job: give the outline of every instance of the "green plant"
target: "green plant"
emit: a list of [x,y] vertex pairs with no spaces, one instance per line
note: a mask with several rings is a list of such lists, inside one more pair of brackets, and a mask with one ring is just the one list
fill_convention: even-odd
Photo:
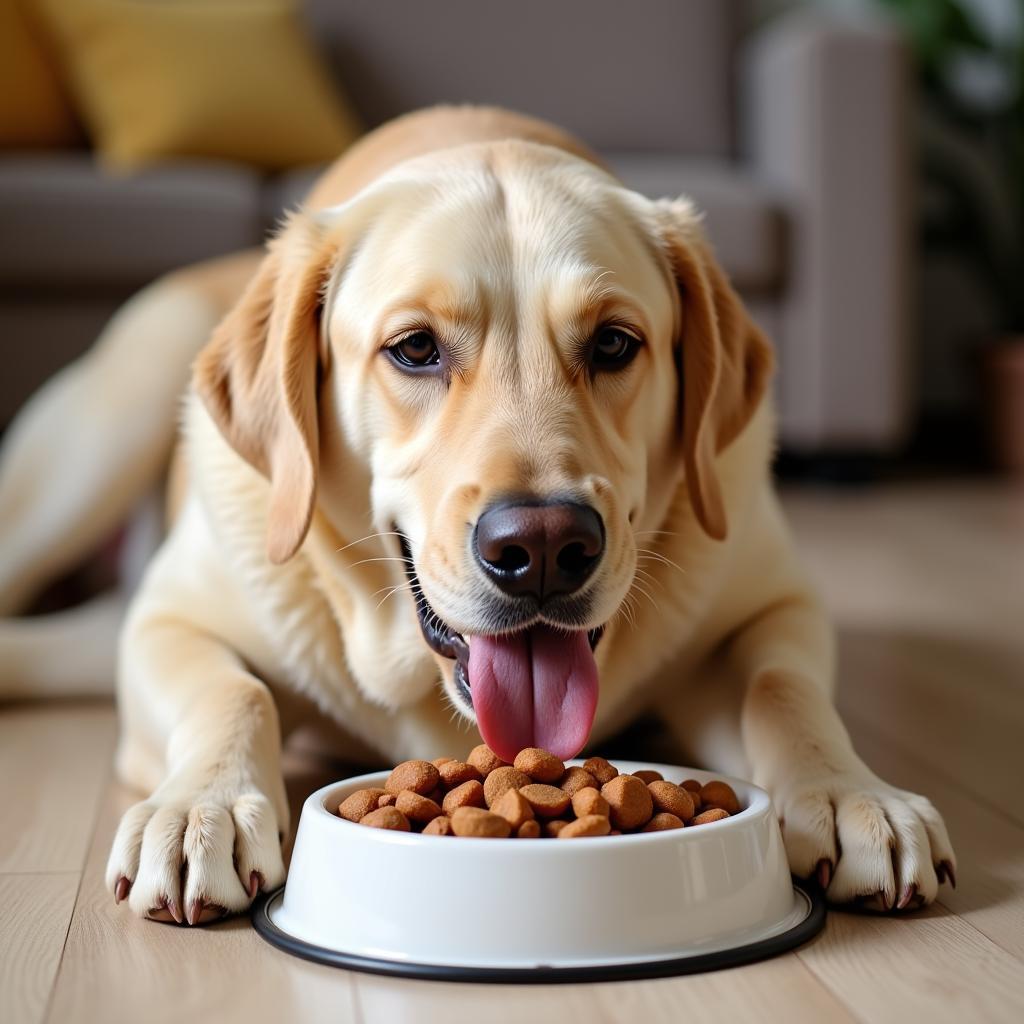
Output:
[[[916,63],[924,101],[943,131],[926,134],[923,149],[923,172],[927,185],[944,199],[924,224],[925,243],[930,246],[951,246],[969,254],[978,275],[996,299],[1003,331],[1024,331],[1024,12],[1014,30],[997,39],[984,30],[963,0],[877,0],[902,24]],[[979,96],[963,86],[970,71],[987,82],[986,95]]]

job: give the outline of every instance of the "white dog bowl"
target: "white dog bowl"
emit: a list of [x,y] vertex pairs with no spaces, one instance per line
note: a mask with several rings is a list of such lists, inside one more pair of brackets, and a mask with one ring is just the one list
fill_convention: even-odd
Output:
[[[350,779],[314,792],[303,806],[286,886],[256,903],[253,920],[260,933],[275,945],[306,958],[361,970],[450,980],[521,981],[591,980],[689,973],[765,958],[804,942],[819,931],[825,919],[819,896],[792,884],[777,820],[766,792],[749,783],[729,778],[744,809],[733,817],[707,825],[660,832],[571,840],[498,840],[429,836],[368,828],[339,818],[335,809],[346,796],[360,788],[383,787],[386,771]],[[673,782],[693,777],[705,781],[723,776],[679,767],[616,761],[624,773],[653,767]]]

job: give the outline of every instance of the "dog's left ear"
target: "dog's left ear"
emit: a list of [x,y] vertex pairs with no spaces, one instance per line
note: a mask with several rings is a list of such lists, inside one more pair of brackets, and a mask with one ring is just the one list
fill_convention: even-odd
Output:
[[271,482],[267,540],[269,560],[280,564],[293,556],[305,537],[314,511],[319,463],[318,434],[318,389],[328,356],[320,343],[320,321],[324,287],[338,249],[313,217],[295,214],[270,244],[261,265],[241,298],[220,324],[193,366],[193,386],[230,446]]
[[772,350],[765,335],[753,322],[713,254],[691,205],[684,200],[655,203],[661,240],[679,291],[681,306],[681,327],[678,341],[682,380],[682,429],[687,486],[694,511],[706,534],[721,541],[727,534],[727,521],[714,459],[746,426],[760,403],[769,382],[774,363]]

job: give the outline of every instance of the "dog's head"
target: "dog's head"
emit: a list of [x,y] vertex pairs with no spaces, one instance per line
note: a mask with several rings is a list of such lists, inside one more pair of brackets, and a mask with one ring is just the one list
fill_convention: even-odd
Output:
[[504,758],[531,744],[571,757],[584,745],[595,713],[598,686],[593,646],[626,599],[638,571],[637,536],[657,530],[682,486],[705,533],[723,540],[727,526],[715,457],[743,428],[762,397],[771,364],[770,351],[717,266],[688,202],[650,202],[579,159],[548,147],[512,142],[461,148],[401,165],[343,207],[294,216],[273,242],[260,271],[196,364],[195,386],[234,449],[270,479],[269,554],[274,562],[289,559],[304,541],[317,500],[328,519],[355,513],[387,535],[452,703],[477,721],[486,740]]

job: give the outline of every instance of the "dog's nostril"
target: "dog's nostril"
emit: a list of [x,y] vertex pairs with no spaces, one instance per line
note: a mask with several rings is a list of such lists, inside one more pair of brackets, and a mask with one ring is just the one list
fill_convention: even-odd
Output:
[[558,553],[556,561],[560,569],[571,574],[584,572],[589,566],[593,560],[593,556],[587,554],[585,546],[582,542],[575,542],[566,546]]
[[502,549],[499,559],[491,563],[498,569],[505,572],[516,572],[529,566],[531,559],[529,552],[525,548],[518,546],[507,546]]

